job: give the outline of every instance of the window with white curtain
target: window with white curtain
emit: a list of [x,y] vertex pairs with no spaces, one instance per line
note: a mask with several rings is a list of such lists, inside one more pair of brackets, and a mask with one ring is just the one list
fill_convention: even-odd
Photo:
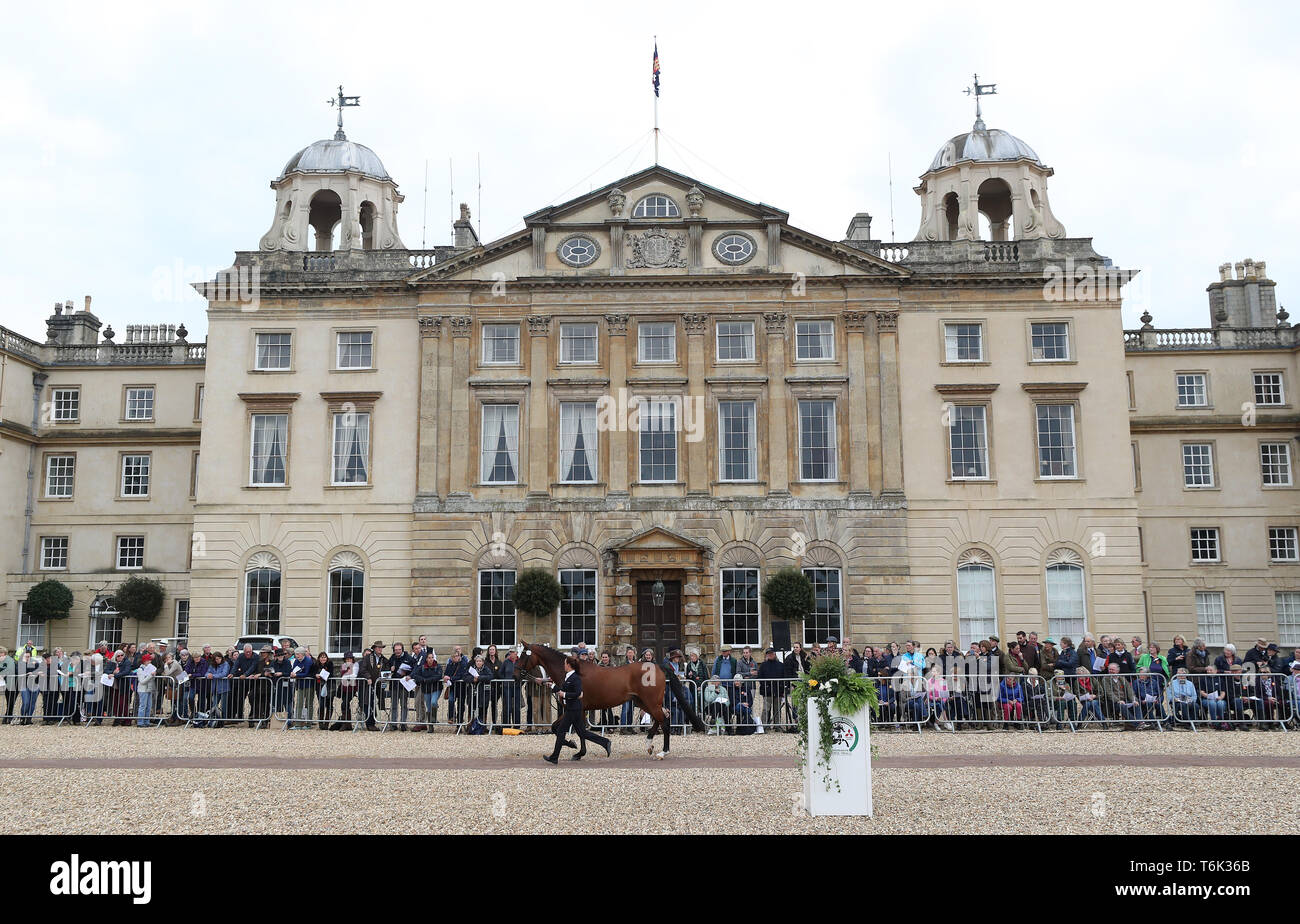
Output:
[[1276,591],[1275,596],[1275,601],[1280,645],[1290,647],[1300,646],[1300,591]]
[[291,366],[291,333],[259,333],[255,335],[256,341],[255,369],[263,371],[270,370],[288,370]]
[[518,482],[518,440],[519,404],[485,404],[482,409],[481,481],[487,484],[508,484]]
[[814,320],[810,321],[797,321],[795,326],[796,340],[796,360],[830,360],[834,358],[834,326],[831,320]]
[[519,362],[520,352],[520,329],[518,324],[482,324],[482,364],[515,364]]
[[46,624],[45,620],[27,619],[24,613],[24,602],[18,602],[17,635],[15,641],[15,648],[20,648],[30,642],[43,654],[46,644]]
[[283,485],[287,483],[287,436],[288,414],[254,414],[251,418],[250,485]]
[[346,484],[368,484],[369,434],[370,416],[368,412],[348,411],[333,414],[332,483],[337,485]]
[[757,479],[756,432],[755,401],[728,400],[718,402],[720,459],[720,478],[724,481],[753,481]]
[[997,632],[997,612],[994,568],[988,564],[972,562],[961,565],[957,570],[958,614],[960,641],[963,650],[967,649],[972,641],[984,639]]
[[1046,594],[1048,621],[1048,635],[1058,639],[1062,636],[1068,636],[1073,639],[1080,639],[1086,629],[1086,619],[1084,569],[1078,565],[1061,563],[1050,565],[1046,570]]
[[675,482],[677,478],[677,406],[673,401],[641,401],[638,419],[639,436],[639,480],[643,482]]
[[597,481],[597,441],[596,430],[597,406],[595,402],[561,402],[560,407],[560,481],[566,483],[591,483]]
[[345,331],[337,333],[336,350],[337,369],[371,369],[373,362],[373,331]]
[[1223,592],[1215,591],[1195,592],[1195,605],[1197,621],[1197,635],[1203,639],[1208,646],[1221,646],[1227,643],[1225,598]]
[[718,321],[716,327],[717,361],[752,361],[755,357],[755,345],[754,324],[750,321]]

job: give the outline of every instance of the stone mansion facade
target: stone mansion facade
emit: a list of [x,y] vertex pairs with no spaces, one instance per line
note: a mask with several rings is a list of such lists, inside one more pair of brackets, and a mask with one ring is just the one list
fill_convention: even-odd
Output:
[[[794,634],[809,644],[849,634],[857,645],[912,636],[927,646],[1031,629],[1057,636],[1109,631],[1158,639],[1201,634],[1213,645],[1265,636],[1300,645],[1300,503],[1294,469],[1298,341],[1261,262],[1224,266],[1210,288],[1208,328],[1122,330],[1119,307],[1127,274],[1064,229],[1047,200],[1049,169],[1025,142],[982,124],[944,144],[916,187],[923,215],[914,241],[890,245],[872,237],[870,215],[855,215],[843,240],[828,240],[789,224],[789,214],[657,166],[524,217],[524,230],[483,244],[463,208],[452,245],[410,250],[397,232],[399,189],[373,151],[339,134],[299,151],[275,180],[275,219],[257,246],[200,289],[209,301],[207,343],[188,344],[184,327],[132,326],[121,340],[85,306],[57,305],[42,343],[5,329],[0,364],[0,483],[26,502],[3,510],[0,640],[82,649],[92,641],[177,636],[222,646],[245,634],[283,635],[335,652],[425,634],[436,649],[537,640],[557,646],[768,646],[774,634],[760,588],[776,568],[801,567],[814,583],[818,608]],[[149,626],[125,625],[113,608],[112,589],[129,572],[163,581],[165,613]],[[515,611],[509,595],[518,571],[548,568],[565,589],[559,612],[539,619]],[[75,594],[71,618],[43,625],[23,618],[26,589],[51,576]]]

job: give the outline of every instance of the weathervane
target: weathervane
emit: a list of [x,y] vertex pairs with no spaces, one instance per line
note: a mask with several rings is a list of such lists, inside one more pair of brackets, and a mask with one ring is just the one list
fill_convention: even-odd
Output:
[[980,103],[980,97],[988,95],[997,95],[996,84],[980,84],[978,74],[974,74],[973,86],[964,90],[966,95],[975,97],[976,103],[976,121],[973,130],[980,131],[986,130],[983,122]]
[[343,87],[339,84],[337,97],[327,101],[329,106],[338,108],[337,129],[334,140],[338,141],[347,140],[343,130],[343,108],[360,106],[360,96],[344,96]]

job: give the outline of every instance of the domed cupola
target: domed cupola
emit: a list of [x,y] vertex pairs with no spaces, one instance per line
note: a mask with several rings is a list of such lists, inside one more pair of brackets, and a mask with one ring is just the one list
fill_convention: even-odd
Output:
[[[929,241],[989,239],[995,241],[1066,237],[1065,229],[1051,211],[1047,195],[1047,179],[1055,172],[1044,164],[1031,146],[1008,131],[986,128],[979,107],[979,97],[996,92],[994,84],[980,84],[976,76],[975,87],[967,92],[976,96],[976,120],[971,131],[953,137],[939,149],[915,190],[923,202],[923,213],[916,239]],[[984,218],[985,231],[981,233],[980,215]]]
[[370,147],[348,140],[342,126],[342,108],[359,104],[359,97],[344,97],[341,86],[334,104],[340,108],[334,139],[315,141],[292,156],[271,186],[277,193],[275,217],[271,229],[262,237],[259,248],[265,251],[312,251],[405,249],[397,230],[396,218],[398,206],[404,199],[376,153]]

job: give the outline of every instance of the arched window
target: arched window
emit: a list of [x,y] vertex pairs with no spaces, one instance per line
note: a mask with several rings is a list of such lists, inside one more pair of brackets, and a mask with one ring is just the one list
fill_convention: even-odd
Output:
[[281,591],[281,572],[278,560],[270,552],[259,552],[251,557],[246,567],[245,580],[244,635],[278,635],[280,631]]
[[375,249],[374,231],[375,221],[375,206],[371,201],[366,201],[361,204],[359,212],[359,222],[362,234],[362,246],[366,251]]
[[958,238],[960,210],[958,195],[954,192],[950,192],[943,198],[944,220],[944,225],[946,229],[946,240],[954,241]]
[[362,647],[365,593],[364,563],[355,552],[342,552],[335,556],[331,563],[328,578],[328,607],[326,637],[327,651],[346,654],[360,652]]
[[1049,556],[1045,574],[1046,602],[1049,636],[1059,639],[1063,635],[1076,640],[1082,637],[1087,625],[1084,569],[1078,555],[1070,550],[1061,548]]
[[1012,220],[1013,207],[1010,187],[1004,180],[997,178],[990,178],[981,183],[977,191],[978,199],[977,208],[981,216],[987,223],[987,232],[983,232],[984,222],[981,222],[981,236],[984,240],[997,241],[1010,241],[1014,236],[1014,228]]
[[342,204],[338,194],[330,190],[321,190],[311,198],[308,222],[315,234],[313,250],[320,252],[330,252],[338,249],[337,231],[342,215]]
[[997,632],[997,611],[995,573],[992,563],[986,554],[976,550],[965,554],[957,569],[958,616],[960,643],[964,650],[973,641],[985,639]]
[[632,218],[680,218],[680,211],[673,199],[661,194],[652,194],[644,197],[636,203],[632,214]]
[[96,646],[101,641],[107,642],[110,648],[118,646],[122,641],[122,618],[116,608],[112,597],[98,596],[92,603],[90,609],[90,646]]

